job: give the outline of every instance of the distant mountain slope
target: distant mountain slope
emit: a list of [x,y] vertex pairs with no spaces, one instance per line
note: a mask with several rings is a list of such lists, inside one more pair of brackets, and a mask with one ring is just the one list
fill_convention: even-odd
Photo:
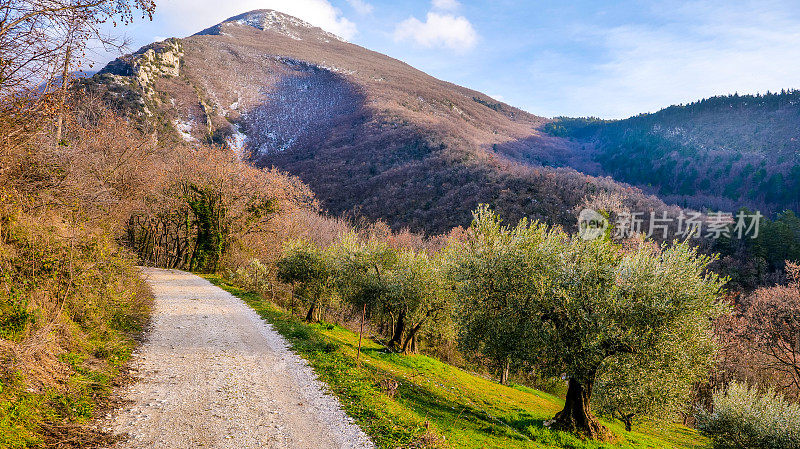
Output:
[[571,147],[577,151],[559,161],[591,174],[610,175],[619,180],[637,185],[658,194],[667,201],[696,208],[735,209],[744,205],[771,213],[791,209],[800,212],[800,90],[773,94],[715,97],[682,106],[672,106],[653,114],[645,114],[619,121],[561,118],[545,126],[552,136],[570,137],[578,145]]
[[[549,120],[526,113],[478,92],[433,78],[400,61],[344,41],[299,19],[269,10],[258,10],[236,16],[190,37],[155,43],[112,63],[80,87],[122,109],[163,138],[229,145],[260,166],[275,166],[303,178],[332,213],[358,213],[373,219],[383,219],[394,228],[407,226],[419,231],[441,232],[470,222],[470,212],[479,203],[489,203],[511,221],[529,217],[574,227],[576,206],[587,196],[602,191],[617,191],[643,211],[667,207],[657,199],[611,179],[587,176],[569,168],[546,168],[549,159],[560,159],[576,152],[572,141],[543,132]],[[517,154],[541,156],[536,165],[514,160]]]

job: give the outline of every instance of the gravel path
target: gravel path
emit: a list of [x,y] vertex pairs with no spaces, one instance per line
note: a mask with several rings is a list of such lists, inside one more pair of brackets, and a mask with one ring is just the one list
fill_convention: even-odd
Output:
[[144,268],[143,274],[155,295],[153,325],[146,343],[134,354],[133,369],[141,380],[124,391],[123,396],[132,402],[109,419],[108,427],[115,432],[126,433],[131,437],[114,448],[192,448],[201,447],[224,448],[373,448],[371,441],[342,410],[338,402],[318,380],[304,360],[289,350],[284,339],[243,302],[199,277],[181,271]]

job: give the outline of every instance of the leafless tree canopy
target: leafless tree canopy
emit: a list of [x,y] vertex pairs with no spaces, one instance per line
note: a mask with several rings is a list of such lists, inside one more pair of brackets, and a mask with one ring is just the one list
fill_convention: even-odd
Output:
[[27,90],[41,83],[49,82],[58,75],[69,50],[74,54],[80,51],[89,39],[100,37],[99,26],[110,21],[114,24],[126,24],[132,21],[139,10],[146,18],[151,16],[155,6],[153,0],[4,0],[0,5],[0,94],[4,97],[21,90]]
[[722,384],[732,381],[743,381],[763,387],[776,387],[789,397],[800,400],[800,266],[787,261],[788,284],[761,288],[742,300],[737,315],[722,321],[719,326],[719,336],[723,350],[717,381]]
[[0,177],[7,168],[2,156],[18,147],[39,128],[41,120],[57,109],[62,109],[66,89],[58,89],[61,80],[66,80],[72,68],[80,63],[87,42],[94,38],[109,43],[114,41],[101,35],[100,26],[109,22],[114,25],[130,23],[138,13],[150,18],[155,8],[153,0],[1,0],[0,5],[0,144],[3,153],[0,157]]

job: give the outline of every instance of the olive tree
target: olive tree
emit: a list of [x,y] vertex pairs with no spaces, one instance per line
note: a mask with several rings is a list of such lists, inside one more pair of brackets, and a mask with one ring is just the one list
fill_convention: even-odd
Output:
[[[531,327],[535,324],[524,311],[530,301],[530,296],[543,296],[552,288],[546,283],[556,277],[551,272],[558,257],[558,245],[550,241],[561,237],[538,224],[530,225],[524,219],[513,229],[502,225],[499,218],[483,206],[475,213],[468,240],[463,243],[457,241],[444,251],[445,257],[448,261],[448,274],[456,289],[458,300],[455,305],[459,347],[466,353],[485,357],[499,370],[501,383],[507,383],[510,363],[515,360],[520,361],[527,358],[529,337],[534,331]],[[532,245],[542,249],[552,248],[550,255],[542,252],[537,260],[526,256],[525,247]],[[536,274],[539,285],[532,285],[531,273]]]
[[391,338],[387,345],[389,349],[406,353],[415,353],[418,336],[429,328],[450,318],[450,294],[442,288],[441,268],[438,259],[433,259],[424,253],[411,250],[397,250],[390,247],[383,241],[359,238],[356,234],[351,233],[344,236],[332,249],[335,268],[334,275],[337,292],[344,301],[362,311],[362,319],[391,315],[393,323],[391,327]]
[[363,334],[363,325],[368,313],[372,314],[381,310],[388,292],[387,273],[396,265],[397,253],[384,242],[373,240],[362,240],[355,233],[351,232],[343,236],[340,241],[331,248],[334,265],[334,282],[336,290],[343,301],[361,310],[361,329],[359,339],[359,355],[360,351],[361,332]]
[[385,302],[386,309],[398,312],[398,320],[394,329],[390,348],[396,349],[402,339],[401,351],[406,354],[416,352],[418,337],[423,330],[441,323],[450,318],[450,296],[443,286],[439,261],[431,258],[426,254],[408,250],[399,253],[396,265],[388,276],[388,288]]
[[299,295],[304,304],[309,308],[306,317],[306,321],[319,321],[324,299],[330,295],[333,285],[332,270],[326,253],[315,245],[301,240],[296,240],[288,243],[281,258],[277,263],[277,275],[281,281],[292,285]]
[[724,281],[707,270],[711,258],[700,255],[686,244],[667,246],[643,244],[626,251],[608,240],[587,241],[570,236],[558,228],[548,229],[541,225],[522,222],[513,228],[503,227],[494,213],[484,207],[476,211],[469,241],[458,252],[453,266],[463,302],[461,317],[466,330],[490,329],[488,337],[470,336],[483,342],[495,337],[508,345],[502,348],[512,357],[518,357],[536,367],[546,376],[563,376],[569,381],[565,405],[551,423],[552,428],[600,439],[606,437],[607,431],[592,413],[591,401],[597,376],[606,365],[625,358],[646,364],[662,345],[671,345],[689,355],[705,351],[714,339],[710,321],[727,311],[718,301]]
[[365,304],[371,310],[379,306],[388,289],[386,276],[388,271],[392,269],[396,263],[397,256],[395,251],[384,242],[373,240],[362,240],[356,234],[351,232],[343,236],[331,249],[334,271],[335,286],[342,299],[355,306],[359,307]]
[[631,431],[633,422],[638,418],[647,416],[651,417],[672,418],[691,412],[691,399],[694,385],[705,380],[714,360],[715,348],[711,340],[705,339],[698,342],[698,350],[684,352],[679,343],[667,341],[645,350],[640,354],[629,354],[613,358],[605,363],[595,385],[595,399],[593,403],[593,409],[603,415],[619,419],[623,422],[627,431]]

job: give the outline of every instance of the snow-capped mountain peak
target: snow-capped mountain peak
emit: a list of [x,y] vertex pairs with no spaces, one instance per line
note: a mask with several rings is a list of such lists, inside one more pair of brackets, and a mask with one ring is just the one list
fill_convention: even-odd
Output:
[[341,37],[323,30],[303,20],[277,11],[266,9],[261,9],[248,12],[234,16],[214,26],[200,32],[196,35],[218,35],[224,33],[223,28],[227,26],[248,26],[263,31],[272,31],[287,36],[295,40],[302,40],[311,38],[324,41],[335,40],[346,42]]

